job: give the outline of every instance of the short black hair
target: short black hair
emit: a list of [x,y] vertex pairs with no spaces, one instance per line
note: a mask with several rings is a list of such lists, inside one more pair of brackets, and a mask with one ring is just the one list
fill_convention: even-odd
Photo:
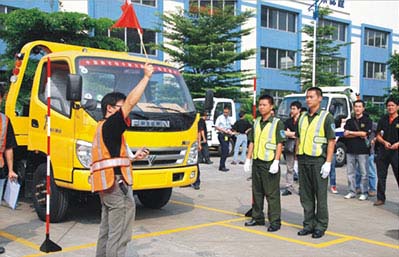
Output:
[[262,100],[266,100],[264,99],[268,100],[270,105],[274,105],[274,101],[273,97],[272,97],[269,95],[265,94],[259,97],[259,103],[261,99]]
[[317,95],[317,96],[321,96],[322,97],[323,95],[322,90],[318,87],[311,87],[307,89],[306,92],[311,91],[315,91]]
[[393,96],[391,96],[393,95],[389,96],[385,103],[386,107],[389,102],[393,102],[395,105],[399,105],[399,100]]
[[245,114],[245,112],[244,111],[240,111],[239,113],[239,117],[242,118]]
[[290,108],[294,106],[298,108],[299,109],[303,108],[302,107],[302,104],[298,101],[294,101],[290,104]]
[[121,100],[125,100],[126,98],[126,97],[123,93],[117,92],[112,92],[107,94],[102,98],[101,103],[101,108],[103,116],[104,118],[105,116],[107,111],[107,107],[108,105],[115,106],[117,102],[118,102]]
[[361,103],[364,108],[365,106],[365,102],[364,101],[359,99],[360,100],[357,100],[353,102],[353,106],[355,106],[356,103]]

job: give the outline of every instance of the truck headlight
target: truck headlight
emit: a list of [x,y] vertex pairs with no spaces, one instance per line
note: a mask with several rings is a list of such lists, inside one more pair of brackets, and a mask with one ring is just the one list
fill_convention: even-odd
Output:
[[188,159],[187,163],[188,165],[197,164],[198,158],[198,143],[196,142],[194,142],[191,147],[189,152]]
[[91,153],[92,143],[86,142],[88,141],[77,140],[76,145],[76,154],[78,159],[82,165],[82,166],[86,168],[90,168],[90,165],[92,161]]

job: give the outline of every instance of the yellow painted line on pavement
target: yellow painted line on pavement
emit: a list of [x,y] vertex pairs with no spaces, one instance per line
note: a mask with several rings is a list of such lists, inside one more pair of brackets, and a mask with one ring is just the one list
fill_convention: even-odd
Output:
[[14,241],[22,244],[33,249],[38,250],[40,249],[40,246],[35,244],[28,240],[16,236],[3,231],[0,231],[0,236],[8,239],[12,241]]
[[[241,217],[243,218],[238,218],[225,220],[214,222],[206,223],[197,225],[189,226],[167,230],[148,233],[135,235],[130,238],[135,239],[141,239],[150,237],[154,237],[164,235],[170,234],[187,231],[189,230],[198,229],[206,227],[220,225],[225,223],[232,222],[242,221],[246,218]],[[62,253],[75,251],[78,250],[92,247],[96,247],[96,243],[89,243],[87,244],[64,248],[63,247]],[[47,255],[51,255],[53,253],[40,253],[23,256],[25,257],[35,257]],[[61,252],[56,252],[53,254],[59,253]],[[39,247],[36,249],[39,250]]]
[[[283,240],[301,244],[306,245],[311,244],[312,247],[321,248],[342,243],[353,240],[355,240],[375,245],[396,249],[399,249],[399,245],[391,244],[365,238],[338,233],[330,231],[326,231],[325,234],[333,236],[340,237],[341,238],[318,244],[307,243],[307,242],[286,237],[278,236],[276,237],[281,237],[281,240]],[[172,200],[173,203],[180,205],[188,206],[201,209],[213,211],[221,213],[244,217],[245,215],[239,213],[227,211],[215,208],[213,208],[201,205],[192,204],[180,201]],[[228,224],[222,224],[226,226],[236,227],[242,230],[248,230],[247,232],[255,233],[259,234],[257,230],[253,230],[246,228],[241,227]],[[282,225],[292,227],[298,228],[302,229],[302,225],[294,224],[282,221]],[[271,233],[265,233],[268,237]]]
[[223,210],[209,207],[200,205],[192,204],[184,202],[174,200],[170,200],[170,202],[175,204],[192,207],[201,209],[208,210],[212,211],[226,214],[231,215],[243,217],[245,217],[245,215],[240,213]]

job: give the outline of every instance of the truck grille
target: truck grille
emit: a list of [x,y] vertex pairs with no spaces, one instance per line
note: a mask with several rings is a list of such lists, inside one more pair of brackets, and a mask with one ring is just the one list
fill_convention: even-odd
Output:
[[[141,169],[159,167],[165,167],[180,166],[183,162],[186,155],[187,149],[186,147],[168,147],[166,148],[153,148],[149,149],[151,153],[144,159],[140,160],[136,160],[132,163],[134,168],[132,169],[137,168]],[[137,150],[137,148],[130,148],[134,154]]]

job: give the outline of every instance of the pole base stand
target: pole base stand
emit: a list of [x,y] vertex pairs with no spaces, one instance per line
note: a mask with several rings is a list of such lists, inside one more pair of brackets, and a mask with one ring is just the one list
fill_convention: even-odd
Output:
[[40,247],[40,251],[48,253],[50,252],[54,252],[61,251],[62,249],[61,247],[49,239],[49,235],[48,237],[47,235],[45,240]]

